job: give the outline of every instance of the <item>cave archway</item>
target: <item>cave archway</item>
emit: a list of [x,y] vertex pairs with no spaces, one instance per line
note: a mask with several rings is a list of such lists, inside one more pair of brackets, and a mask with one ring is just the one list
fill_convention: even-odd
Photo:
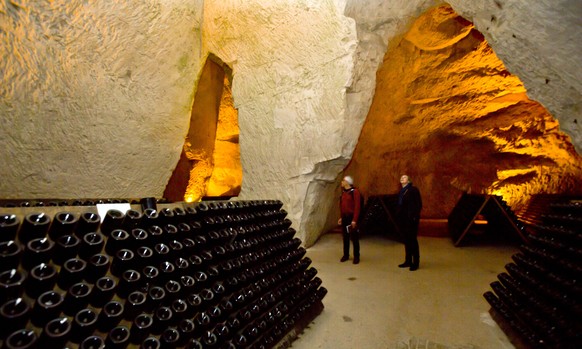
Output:
[[515,211],[521,209],[533,195],[558,193],[579,194],[582,187],[582,159],[576,152],[568,136],[559,130],[559,124],[540,103],[529,99],[522,82],[508,71],[473,24],[460,16],[447,4],[427,11],[414,22],[407,33],[390,44],[382,65],[377,73],[377,84],[374,98],[351,161],[344,172],[355,177],[362,191],[368,195],[392,194],[398,192],[398,179],[401,174],[408,174],[423,193],[423,218],[446,218],[463,192],[501,195]]
[[231,89],[232,73],[229,67],[214,55],[210,55],[207,60],[201,73],[192,108],[189,131],[186,137],[179,161],[169,181],[164,193],[164,197],[172,201],[182,201],[191,202],[198,201],[205,197],[229,197],[236,196],[240,193],[242,178],[242,169],[240,161],[238,114],[234,106]]

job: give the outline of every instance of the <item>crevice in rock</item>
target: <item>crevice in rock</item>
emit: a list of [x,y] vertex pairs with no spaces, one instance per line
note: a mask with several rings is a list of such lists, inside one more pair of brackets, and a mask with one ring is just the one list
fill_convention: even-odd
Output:
[[200,77],[192,109],[189,130],[185,140],[180,159],[169,181],[163,196],[173,201],[198,201],[206,196],[218,197],[235,196],[240,192],[242,179],[242,169],[240,162],[238,115],[233,103],[230,81],[232,75],[228,67],[218,58],[212,55],[207,60]]

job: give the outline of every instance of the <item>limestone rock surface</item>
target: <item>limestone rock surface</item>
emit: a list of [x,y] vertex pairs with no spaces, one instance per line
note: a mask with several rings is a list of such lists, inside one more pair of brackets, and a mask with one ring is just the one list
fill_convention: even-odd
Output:
[[117,198],[156,196],[160,197],[180,155],[188,127],[188,117],[192,103],[193,87],[200,65],[200,23],[202,19],[202,2],[193,0],[153,1],[94,1],[72,0],[38,1],[21,0],[0,2],[0,114],[3,122],[0,131],[0,195],[4,198]]
[[356,141],[362,119],[354,120],[346,113],[346,88],[351,85],[355,49],[357,44],[354,22],[345,16],[334,1],[285,1],[271,2],[238,0],[225,2],[205,2],[203,36],[206,49],[227,64],[233,71],[232,94],[235,107],[238,111],[240,134],[240,154],[243,171],[240,199],[276,198],[282,200],[302,240],[307,244],[313,244],[334,204],[335,179],[346,164],[349,154]]
[[568,0],[528,2],[513,0],[500,1],[496,0],[474,1],[452,0],[448,2],[460,15],[474,23],[476,28],[483,34],[495,52],[510,72],[520,78],[527,90],[528,97],[542,104],[560,124],[560,129],[569,136],[578,153],[582,153],[582,59],[582,46],[578,39],[582,34],[582,2],[575,0]]

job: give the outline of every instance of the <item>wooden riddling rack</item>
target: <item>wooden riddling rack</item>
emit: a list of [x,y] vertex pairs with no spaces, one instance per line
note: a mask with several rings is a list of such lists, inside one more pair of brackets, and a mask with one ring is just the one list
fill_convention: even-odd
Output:
[[64,201],[55,201],[54,205],[16,204],[0,205],[0,296],[2,315],[0,347],[10,349],[11,342],[30,343],[30,348],[102,348],[159,348],[287,348],[297,336],[323,309],[322,300],[327,291],[295,233],[280,200],[206,201],[198,203],[155,203],[147,207],[135,201],[116,200],[112,203],[127,202],[131,208],[124,212],[111,208],[104,217],[99,217],[96,206],[78,200],[74,206],[66,206]]
[[519,241],[527,243],[527,234],[525,226],[518,218],[512,210],[500,196],[480,194],[472,194],[464,193],[460,198],[448,217],[448,221],[449,233],[456,247],[466,243],[470,240],[475,241],[481,239],[494,239],[503,241]]
[[360,225],[361,232],[372,234],[387,235],[398,241],[402,241],[402,234],[396,220],[396,211],[398,196],[397,194],[395,195],[377,195],[369,197],[362,212],[362,217]]
[[491,306],[490,313],[517,348],[582,348],[582,287],[579,282],[582,278],[582,198],[553,200],[539,216],[538,223],[532,226],[528,238],[529,244],[520,246],[520,251],[512,256],[512,261],[505,265],[506,271],[498,275],[498,280],[491,283],[491,291],[486,291],[483,296]]

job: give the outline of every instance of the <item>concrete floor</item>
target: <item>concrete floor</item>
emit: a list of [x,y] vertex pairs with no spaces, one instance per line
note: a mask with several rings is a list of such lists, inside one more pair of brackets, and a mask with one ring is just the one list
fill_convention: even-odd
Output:
[[490,307],[482,295],[504,270],[504,265],[511,261],[511,255],[517,252],[517,246],[499,245],[495,246],[482,244],[469,247],[455,247],[449,237],[419,237],[421,256],[420,269],[414,272],[396,267],[403,261],[404,248],[402,244],[383,236],[366,236],[361,239],[361,263],[355,266],[351,261],[340,263],[342,247],[341,233],[329,233],[322,236],[315,245],[307,249],[307,256],[313,260],[312,266],[318,270],[318,275],[329,292],[323,300],[324,310],[291,345],[293,349],[331,348],[336,349],[386,348],[393,349],[418,348],[458,349],[462,348],[499,349],[514,347],[489,314]]

